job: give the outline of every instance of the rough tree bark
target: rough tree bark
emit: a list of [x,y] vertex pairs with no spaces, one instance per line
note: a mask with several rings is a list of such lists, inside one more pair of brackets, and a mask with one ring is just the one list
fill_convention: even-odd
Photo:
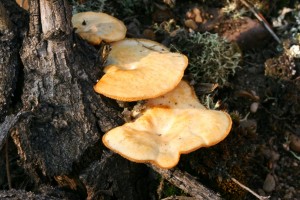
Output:
[[[110,101],[93,92],[93,86],[101,74],[101,63],[100,56],[96,49],[84,42],[75,35],[71,26],[71,9],[66,0],[29,0],[29,22],[24,12],[20,11],[17,18],[12,11],[18,9],[14,0],[1,0],[0,6],[0,122],[4,122],[0,126],[0,149],[9,130],[19,153],[23,166],[38,185],[51,183],[55,180],[59,185],[72,189],[77,197],[63,193],[58,198],[107,199],[155,199],[156,188],[149,184],[155,177],[151,168],[145,165],[132,163],[105,149],[101,143],[101,134],[124,122],[117,107]],[[174,184],[199,199],[220,199],[213,191],[207,190],[184,174],[152,168]],[[45,189],[42,196],[35,197],[30,193],[23,191],[0,192],[0,197],[10,198],[57,199],[59,191],[55,189]],[[13,107],[12,100],[14,95],[21,98],[15,97],[15,104],[22,104],[21,108]],[[16,113],[7,113],[10,108]],[[23,88],[17,90],[16,85]],[[205,193],[198,196],[197,192]]]
[[[17,23],[9,18],[7,11],[2,2],[0,2],[0,60],[0,121],[2,121],[4,116],[6,115],[10,105],[12,101],[12,96],[15,90],[17,81],[18,68],[20,64],[19,54],[19,50],[21,46],[20,37],[19,39],[17,28],[21,28],[13,25]],[[19,9],[20,16],[22,12]],[[13,18],[15,20],[18,18]]]

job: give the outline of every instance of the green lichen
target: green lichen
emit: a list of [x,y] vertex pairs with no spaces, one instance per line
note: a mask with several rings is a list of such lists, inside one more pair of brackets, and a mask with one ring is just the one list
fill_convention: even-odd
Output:
[[241,53],[239,49],[236,44],[230,43],[216,34],[205,32],[207,33],[195,33],[191,34],[186,37],[182,37],[176,41],[175,48],[180,51],[187,55],[189,59],[189,65],[187,69],[188,72],[196,82],[218,83],[220,87],[221,86],[225,86],[228,81],[229,76],[235,74],[236,70],[239,66],[241,59]]

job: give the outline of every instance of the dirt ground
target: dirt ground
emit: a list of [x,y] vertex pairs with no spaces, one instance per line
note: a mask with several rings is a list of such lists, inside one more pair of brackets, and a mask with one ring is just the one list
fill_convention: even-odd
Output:
[[[255,197],[240,186],[233,182],[233,178],[262,196],[270,196],[271,200],[283,199],[287,200],[300,199],[300,72],[300,4],[295,1],[289,1],[277,0],[269,4],[265,1],[251,0],[251,5],[273,26],[277,25],[273,29],[281,43],[277,41],[247,7],[239,1],[192,1],[172,0],[156,1],[148,0],[86,1],[73,2],[75,12],[93,10],[106,12],[115,16],[124,22],[128,28],[127,37],[144,38],[155,40],[169,47],[174,51],[180,51],[189,57],[190,65],[201,65],[193,58],[204,53],[203,46],[204,42],[192,44],[196,41],[189,40],[191,34],[210,32],[231,41],[230,45],[238,45],[240,49],[235,48],[235,52],[240,54],[239,62],[233,62],[233,58],[223,61],[235,66],[228,70],[228,75],[221,77],[222,82],[203,77],[210,76],[205,70],[195,76],[188,67],[184,78],[192,83],[199,98],[208,107],[227,111],[233,119],[233,127],[228,137],[220,143],[210,148],[204,148],[187,155],[182,156],[178,167],[196,177],[203,184],[219,193],[226,199],[255,199]],[[16,169],[11,175],[20,180],[18,187],[29,188],[32,184],[17,165],[17,156],[12,156],[11,161]],[[161,199],[172,195],[185,196],[183,192],[164,181],[164,185],[158,192]],[[1,184],[2,188],[8,187],[4,179]],[[16,155],[16,150],[11,148],[10,155]],[[221,60],[226,52],[219,52]],[[296,50],[291,53],[293,45]]]

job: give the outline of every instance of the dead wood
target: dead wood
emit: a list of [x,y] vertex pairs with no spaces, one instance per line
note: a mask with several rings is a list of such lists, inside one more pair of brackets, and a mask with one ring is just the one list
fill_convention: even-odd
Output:
[[164,178],[171,183],[196,199],[203,200],[220,200],[222,199],[219,194],[217,194],[212,190],[209,189],[197,181],[194,177],[189,174],[178,169],[170,170],[162,169],[155,166],[149,164],[148,166],[158,173]]
[[58,189],[48,186],[41,186],[38,191],[34,193],[29,191],[12,189],[10,190],[4,190],[0,191],[0,199],[11,200],[59,200],[63,199],[68,200],[68,199],[72,200],[76,199],[80,199],[80,197],[70,192],[68,192]]
[[0,197],[1,199],[12,200],[18,200],[22,199],[31,200],[59,200],[60,198],[53,197],[46,195],[41,195],[35,194],[32,192],[27,192],[23,190],[19,190],[11,189],[13,190],[4,191],[0,191]]
[[47,1],[43,0],[39,1],[35,0],[30,2],[30,13],[29,32],[25,38],[21,52],[21,57],[24,68],[24,85],[22,97],[23,109],[31,112],[31,116],[19,122],[13,134],[13,138],[18,147],[19,152],[26,168],[32,171],[39,171],[46,176],[52,176],[71,173],[74,162],[79,160],[85,151],[99,140],[99,132],[107,130],[118,124],[121,120],[116,110],[109,108],[99,95],[95,94],[92,87],[96,80],[99,70],[99,57],[94,49],[76,42],[72,30],[70,22],[71,16],[71,10],[66,1]]
[[18,52],[21,46],[19,42],[17,34],[6,8],[2,2],[0,2],[0,61],[0,122],[2,121],[8,110],[11,103],[13,94],[15,90],[17,79],[18,68],[20,63],[19,60],[19,56]]

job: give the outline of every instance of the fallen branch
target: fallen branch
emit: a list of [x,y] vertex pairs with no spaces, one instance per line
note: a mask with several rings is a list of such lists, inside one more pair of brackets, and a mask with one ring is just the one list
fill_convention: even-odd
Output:
[[171,170],[162,169],[157,167],[150,164],[146,164],[168,181],[172,184],[179,188],[196,199],[203,200],[220,200],[222,199],[219,194],[218,194],[196,181],[196,178],[185,172],[180,171],[179,169]]

